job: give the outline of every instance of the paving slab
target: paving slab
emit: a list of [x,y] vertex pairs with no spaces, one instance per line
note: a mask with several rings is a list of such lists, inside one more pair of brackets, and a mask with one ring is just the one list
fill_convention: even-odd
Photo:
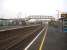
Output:
[[67,50],[67,33],[62,33],[64,32],[59,31],[58,27],[56,27],[48,26],[48,30],[46,39],[46,43],[45,42],[44,45],[46,44],[46,46],[45,45],[43,49],[44,50]]

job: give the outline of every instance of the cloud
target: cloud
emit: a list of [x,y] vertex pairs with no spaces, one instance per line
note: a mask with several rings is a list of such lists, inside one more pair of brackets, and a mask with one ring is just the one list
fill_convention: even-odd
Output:
[[7,15],[5,16],[16,16],[20,11],[24,17],[26,15],[30,15],[30,14],[32,15],[35,14],[33,15],[38,14],[41,15],[39,14],[48,15],[54,15],[55,14],[57,9],[58,9],[62,10],[63,8],[62,4],[63,6],[63,0],[4,0],[5,2],[3,4],[3,13]]

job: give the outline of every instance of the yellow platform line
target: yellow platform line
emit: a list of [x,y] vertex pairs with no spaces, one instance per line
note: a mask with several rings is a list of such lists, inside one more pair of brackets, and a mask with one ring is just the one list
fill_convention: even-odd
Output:
[[39,49],[39,50],[43,50],[42,49],[46,36],[47,32],[47,28],[45,32],[45,33],[40,46]]

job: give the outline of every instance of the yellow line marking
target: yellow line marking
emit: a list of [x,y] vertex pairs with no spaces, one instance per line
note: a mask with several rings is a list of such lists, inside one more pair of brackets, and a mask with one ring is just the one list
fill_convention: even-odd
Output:
[[40,46],[39,49],[40,50],[42,50],[43,44],[45,40],[47,32],[47,30],[46,28],[45,34],[42,41]]
[[28,46],[23,50],[28,50],[29,47],[34,43],[44,30],[46,27],[44,27],[38,35],[28,44],[30,45],[26,45]]

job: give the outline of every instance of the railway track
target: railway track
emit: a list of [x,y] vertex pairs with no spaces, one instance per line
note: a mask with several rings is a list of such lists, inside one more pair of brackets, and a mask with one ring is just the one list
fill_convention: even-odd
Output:
[[35,26],[31,26],[22,28],[16,29],[6,31],[2,32],[4,31],[0,32],[0,50],[23,50],[29,43],[38,33],[43,27],[41,25],[37,25]]

